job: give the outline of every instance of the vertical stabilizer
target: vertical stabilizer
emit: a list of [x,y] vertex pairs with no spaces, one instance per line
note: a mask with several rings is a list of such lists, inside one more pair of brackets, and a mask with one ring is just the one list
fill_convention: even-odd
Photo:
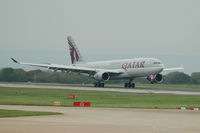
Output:
[[74,64],[80,63],[84,63],[83,59],[74,41],[72,37],[70,36],[67,37],[67,38],[69,46],[70,53],[71,59],[71,63]]

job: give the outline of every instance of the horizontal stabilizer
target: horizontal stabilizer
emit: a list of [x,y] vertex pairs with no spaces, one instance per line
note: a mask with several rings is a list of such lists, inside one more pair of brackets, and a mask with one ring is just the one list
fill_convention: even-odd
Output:
[[182,64],[180,67],[172,68],[164,68],[163,72],[164,71],[170,71],[183,70],[184,68]]

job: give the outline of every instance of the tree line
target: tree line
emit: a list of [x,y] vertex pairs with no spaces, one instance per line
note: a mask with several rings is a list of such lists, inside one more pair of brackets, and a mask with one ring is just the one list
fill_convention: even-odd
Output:
[[[75,84],[79,84],[86,83],[84,84],[93,83],[96,81],[94,79],[71,72],[71,73],[62,72],[58,72],[37,70],[29,72],[24,71],[26,70],[20,69],[8,68],[4,68],[0,70],[0,81],[3,82],[33,82],[52,83],[60,83]],[[165,75],[164,74],[164,79],[163,83],[166,84],[200,84],[200,72],[195,72],[190,75],[186,74],[182,72],[172,72]],[[136,80],[135,78],[135,82],[140,83],[149,83],[146,79],[142,78],[137,78]],[[111,83],[123,83],[126,81],[124,80],[112,80],[108,82]]]

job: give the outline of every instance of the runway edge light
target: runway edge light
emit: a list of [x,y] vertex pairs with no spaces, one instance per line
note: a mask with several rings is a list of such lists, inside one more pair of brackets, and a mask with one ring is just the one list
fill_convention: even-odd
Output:
[[198,111],[200,109],[198,108],[190,107],[190,110]]
[[73,94],[69,94],[68,97],[70,99],[75,99],[75,95]]
[[179,105],[178,110],[186,110],[186,107],[180,107]]
[[59,101],[53,101],[52,104],[54,106],[61,106],[61,102]]
[[91,103],[89,102],[74,102],[73,105],[75,107],[90,107],[91,105]]

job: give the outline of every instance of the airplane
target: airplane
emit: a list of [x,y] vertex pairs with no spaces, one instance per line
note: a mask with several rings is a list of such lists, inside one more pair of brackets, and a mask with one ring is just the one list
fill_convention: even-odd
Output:
[[126,88],[135,88],[135,83],[131,82],[136,78],[140,77],[144,77],[152,83],[161,83],[163,80],[163,76],[160,72],[167,71],[175,71],[185,69],[181,66],[182,67],[170,68],[165,68],[161,61],[159,59],[151,58],[139,58],[127,59],[115,60],[105,61],[87,62],[84,60],[73,39],[70,35],[67,38],[68,42],[71,59],[71,65],[46,64],[28,63],[20,62],[13,58],[11,58],[14,62],[19,64],[33,66],[46,68],[51,69],[56,71],[59,70],[69,72],[76,72],[82,75],[90,77],[96,80],[94,84],[95,87],[104,87],[105,82],[110,80],[123,79],[128,79],[129,81],[124,84],[125,89]]

